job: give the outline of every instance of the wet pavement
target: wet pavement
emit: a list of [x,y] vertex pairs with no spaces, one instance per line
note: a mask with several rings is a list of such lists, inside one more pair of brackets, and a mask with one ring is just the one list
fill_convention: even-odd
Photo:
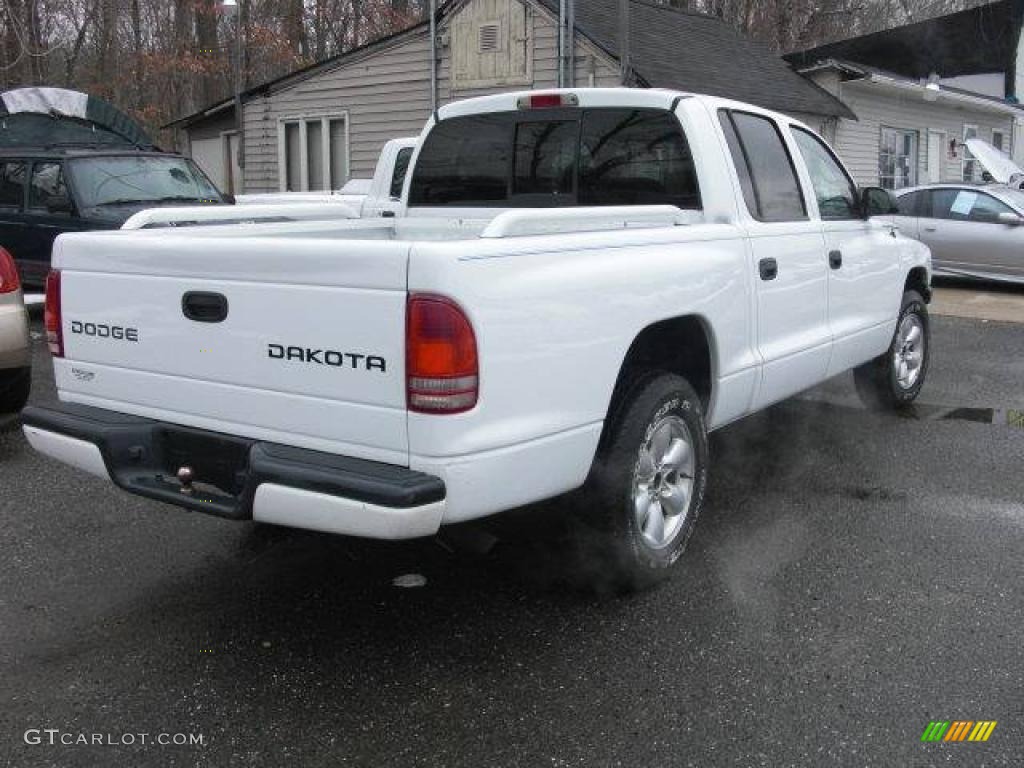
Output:
[[[599,568],[583,571],[561,548],[527,542],[505,543],[483,556],[456,555],[434,541],[384,544],[222,521],[143,500],[32,453],[17,430],[0,437],[0,766],[673,766],[744,765],[1019,766],[1024,752],[1024,472],[1024,430],[1011,414],[1024,411],[1024,326],[937,317],[933,323],[935,359],[915,418],[871,413],[859,408],[848,375],[713,435],[713,466],[704,514],[672,581],[632,598],[602,593]],[[921,743],[921,735],[934,720],[995,720],[997,725],[986,743]],[[54,398],[41,338],[36,340],[36,402]],[[161,735],[202,736],[202,745],[140,743]],[[59,744],[85,733],[116,744]]]

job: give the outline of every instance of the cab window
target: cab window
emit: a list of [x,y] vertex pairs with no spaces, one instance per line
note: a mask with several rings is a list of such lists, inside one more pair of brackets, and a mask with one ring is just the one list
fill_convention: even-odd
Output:
[[389,193],[390,197],[394,199],[401,198],[405,178],[413,151],[412,147],[407,147],[399,150],[396,157]]
[[848,220],[861,218],[856,186],[836,159],[831,151],[822,141],[812,134],[802,129],[793,127],[793,136],[809,173],[818,205],[820,215],[823,220]]
[[26,166],[26,162],[20,161],[8,161],[0,162],[0,208],[7,210],[19,210],[24,206]]
[[806,220],[808,215],[790,155],[778,127],[773,120],[760,115],[730,110],[720,110],[719,116],[736,170],[739,176],[748,210],[755,219],[765,222],[778,222]]
[[37,211],[41,210],[53,213],[70,214],[70,201],[64,178],[62,164],[58,162],[38,162],[33,165],[29,189],[29,208]]

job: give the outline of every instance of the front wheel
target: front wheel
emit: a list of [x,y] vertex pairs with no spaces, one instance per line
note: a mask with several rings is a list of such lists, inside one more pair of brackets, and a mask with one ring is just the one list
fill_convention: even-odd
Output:
[[886,353],[854,370],[854,378],[858,395],[867,407],[878,410],[895,409],[908,405],[917,398],[924,384],[930,360],[930,322],[927,306],[918,292],[911,290],[905,292],[892,341]]
[[608,422],[584,495],[585,503],[581,511],[584,524],[593,531],[607,559],[605,572],[623,589],[637,589],[663,580],[683,552],[702,506],[707,479],[708,451],[702,402],[687,381],[678,375],[652,372],[638,378],[625,390]]

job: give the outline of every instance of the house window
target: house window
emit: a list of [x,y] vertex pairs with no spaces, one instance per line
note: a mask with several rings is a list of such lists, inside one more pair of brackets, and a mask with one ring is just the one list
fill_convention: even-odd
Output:
[[349,146],[347,117],[343,115],[325,115],[309,117],[283,119],[279,126],[278,143],[281,191],[327,191],[340,189],[349,178]]
[[[969,182],[977,181],[975,176],[978,172],[977,164],[974,157],[965,145],[963,149],[962,180]],[[964,124],[963,129],[963,141],[978,137],[978,129],[977,125]]]
[[1005,137],[1005,134],[1002,130],[994,129],[992,131],[992,145],[998,150],[1008,154]]
[[917,181],[918,153],[918,135],[916,131],[883,127],[881,131],[879,162],[879,184],[884,188],[893,190],[915,185]]

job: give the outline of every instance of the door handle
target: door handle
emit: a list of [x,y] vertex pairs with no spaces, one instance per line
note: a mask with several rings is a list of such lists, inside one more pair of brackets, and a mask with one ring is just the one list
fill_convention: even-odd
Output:
[[929,232],[934,232],[936,231],[936,227],[932,227],[927,226],[923,227],[924,231]]
[[182,296],[182,310],[185,317],[196,322],[211,323],[222,322],[228,315],[228,301],[224,295],[211,292],[189,291]]
[[778,267],[776,259],[772,258],[764,258],[759,261],[759,274],[761,279],[765,281],[774,280],[778,274]]
[[829,261],[829,265],[831,269],[836,270],[840,269],[842,266],[842,253],[838,250],[833,250],[828,253]]

